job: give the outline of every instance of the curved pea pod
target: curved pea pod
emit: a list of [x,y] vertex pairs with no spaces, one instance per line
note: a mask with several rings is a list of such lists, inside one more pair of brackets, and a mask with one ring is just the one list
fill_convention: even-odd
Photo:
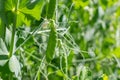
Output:
[[52,20],[50,27],[51,29],[49,36],[48,44],[47,44],[46,57],[47,62],[50,62],[53,58],[55,51],[57,40],[57,36],[55,26]]

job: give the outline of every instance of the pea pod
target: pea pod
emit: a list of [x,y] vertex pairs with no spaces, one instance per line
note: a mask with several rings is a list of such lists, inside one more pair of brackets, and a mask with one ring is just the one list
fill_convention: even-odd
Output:
[[50,62],[53,58],[55,51],[56,44],[57,42],[57,38],[55,26],[52,20],[51,24],[51,28],[50,26],[51,30],[48,42],[47,47],[46,54],[46,58],[47,62]]

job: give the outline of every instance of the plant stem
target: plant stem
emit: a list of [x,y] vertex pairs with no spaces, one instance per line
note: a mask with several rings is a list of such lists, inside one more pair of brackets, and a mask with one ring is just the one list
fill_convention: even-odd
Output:
[[9,57],[11,57],[13,53],[14,45],[14,39],[16,28],[16,24],[17,16],[15,12],[14,14],[14,19],[13,23],[12,32],[11,44],[10,49],[10,53]]
[[20,0],[17,0],[17,3],[15,7],[14,16],[13,24],[12,31],[12,36],[11,40],[10,53],[9,57],[11,57],[13,53],[14,45],[14,40],[16,28],[16,23],[17,25],[16,21],[17,23],[17,13],[19,5]]
[[[13,25],[12,30],[12,35],[10,48],[10,53],[9,57],[11,57],[13,53],[14,45],[15,34],[16,28],[17,17],[17,13],[18,5],[17,3],[16,5],[14,15]],[[19,3],[19,0],[18,0],[18,4]]]
[[3,22],[1,23],[0,32],[0,38],[4,39],[2,40],[4,41],[5,40],[5,36],[6,28],[5,24]]

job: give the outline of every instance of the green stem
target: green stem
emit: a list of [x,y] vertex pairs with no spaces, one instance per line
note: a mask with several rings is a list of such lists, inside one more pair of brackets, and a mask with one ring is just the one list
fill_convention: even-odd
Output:
[[0,32],[0,38],[4,39],[2,40],[4,41],[5,40],[5,36],[6,28],[5,24],[3,22],[1,23]]
[[14,13],[14,17],[12,30],[12,35],[10,48],[10,53],[9,57],[11,57],[13,54],[14,44],[14,40],[16,28],[17,16],[17,12],[19,5],[20,0],[17,0],[17,2]]
[[11,57],[13,53],[14,45],[14,38],[16,29],[16,25],[17,15],[18,14],[14,13],[14,19],[13,23],[12,32],[11,44],[10,49],[10,53],[9,57]]
[[19,4],[19,0],[18,1],[18,3],[16,5],[14,14],[14,18],[12,30],[12,36],[11,40],[10,53],[9,57],[11,57],[13,53],[14,45],[14,40],[16,28],[17,16],[17,12]]

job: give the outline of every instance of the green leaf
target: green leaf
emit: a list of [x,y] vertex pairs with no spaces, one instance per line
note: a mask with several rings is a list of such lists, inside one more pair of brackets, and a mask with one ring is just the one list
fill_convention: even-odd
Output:
[[15,73],[15,75],[17,78],[20,72],[20,64],[18,60],[14,54],[10,59],[9,62],[9,68],[11,72]]
[[8,55],[8,52],[5,44],[1,38],[0,39],[0,55],[5,54],[3,55]]
[[89,4],[89,0],[83,1],[85,0],[72,0],[75,5],[75,9],[76,8],[82,7],[83,8]]
[[9,51],[11,40],[12,33],[7,27],[6,29],[6,33],[5,38],[6,46],[8,50]]
[[7,11],[14,11],[15,9],[15,5],[17,4],[17,0],[6,0],[5,9]]
[[16,25],[17,27],[23,24],[27,24],[25,25],[30,26],[31,21],[27,19],[27,18],[23,13],[19,12],[17,15],[17,24]]
[[50,0],[49,5],[48,3],[49,7],[48,5],[47,17],[48,19],[52,19],[53,16],[55,11],[56,5],[56,0]]
[[7,63],[8,59],[7,61],[8,57],[8,52],[5,44],[1,38],[0,39],[0,66],[3,66]]
[[46,58],[47,62],[50,62],[53,58],[55,51],[55,50],[57,39],[56,31],[55,26],[52,20],[51,25],[51,30],[48,43],[47,46],[46,54]]
[[112,53],[118,58],[120,58],[120,46],[118,47],[116,47],[113,51]]
[[120,17],[120,8],[119,6],[116,12],[116,18]]
[[4,59],[3,61],[1,58],[0,62],[0,66],[2,66],[2,67],[7,63],[8,59]]
[[9,55],[0,55],[0,60],[4,60],[9,59],[8,56]]
[[105,74],[103,74],[103,80],[109,80],[108,76]]
[[20,7],[20,9],[25,7],[29,4],[30,0],[20,0],[19,9]]
[[25,14],[27,14],[33,17],[38,20],[40,20],[41,15],[40,17],[42,9],[44,2],[44,0],[40,0],[35,6],[33,9],[29,9],[26,7],[19,9],[19,11]]
[[16,24],[17,22],[16,26],[22,25],[23,22],[24,24],[25,15],[22,13],[18,13],[17,16],[17,20]]
[[[35,3],[30,3],[30,0],[20,0],[19,5],[19,6],[16,12],[17,16],[17,21],[16,26],[18,27],[24,24],[28,26],[30,26],[30,24],[34,17],[36,20],[40,20],[41,16],[41,14],[42,8],[44,4],[44,0],[38,0],[36,4],[33,8],[28,8],[28,6],[33,4]],[[15,8],[17,4],[17,0],[7,0],[6,4],[5,5],[5,11],[8,12],[7,15],[9,23],[9,24],[12,23],[14,22],[12,21],[14,16],[13,15],[15,12]],[[31,17],[33,18],[30,18]]]

